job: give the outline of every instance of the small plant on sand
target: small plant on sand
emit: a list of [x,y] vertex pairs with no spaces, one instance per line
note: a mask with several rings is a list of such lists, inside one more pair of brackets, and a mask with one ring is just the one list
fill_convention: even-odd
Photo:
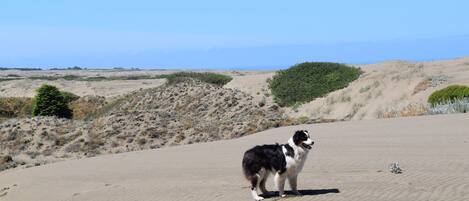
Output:
[[434,106],[441,103],[446,103],[449,101],[453,101],[458,99],[469,98],[469,87],[460,85],[452,85],[443,89],[433,92],[428,99],[428,102],[433,106]]
[[274,100],[281,106],[292,106],[298,103],[303,103],[311,101],[319,97],[321,97],[333,91],[344,88],[351,82],[357,79],[361,73],[360,69],[349,66],[344,64],[324,62],[307,62],[295,65],[286,70],[277,71],[273,78],[268,83],[274,97]]
[[54,86],[43,84],[37,91],[37,93],[34,99],[33,108],[32,112],[33,116],[56,116],[62,118],[72,118],[72,110],[68,106],[67,101],[62,93]]
[[440,74],[436,75],[434,75],[429,78],[431,88],[432,87],[436,87],[442,84],[447,82],[448,81],[450,77],[446,75],[442,74],[441,75],[441,71]]
[[461,113],[465,113],[469,112],[469,98],[464,98],[460,99],[456,99],[451,101],[447,101],[442,103],[439,103],[433,106],[429,109],[428,114],[444,114]]

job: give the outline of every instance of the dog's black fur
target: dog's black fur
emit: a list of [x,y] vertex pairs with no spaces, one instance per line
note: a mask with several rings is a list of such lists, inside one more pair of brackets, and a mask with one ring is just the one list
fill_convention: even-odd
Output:
[[[258,184],[265,189],[265,183],[268,176],[261,176],[261,170],[264,169],[264,171],[276,173],[281,175],[287,171],[287,157],[295,158],[295,149],[293,146],[295,146],[297,150],[299,146],[302,149],[309,150],[314,142],[312,142],[308,145],[303,142],[310,140],[307,130],[300,130],[295,132],[291,139],[291,144],[280,144],[262,145],[256,146],[246,151],[243,158],[242,165],[245,177],[251,182],[251,190],[256,192],[256,187]],[[256,200],[260,200],[264,198],[261,197],[255,197]]]

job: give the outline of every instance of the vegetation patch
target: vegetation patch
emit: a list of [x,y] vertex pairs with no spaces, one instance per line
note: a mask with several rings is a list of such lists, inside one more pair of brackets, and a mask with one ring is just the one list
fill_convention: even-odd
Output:
[[21,78],[0,78],[0,82],[5,81],[18,80]]
[[1,119],[5,119],[23,117],[27,117],[31,115],[32,107],[32,102],[33,102],[31,98],[21,97],[9,97],[5,98],[0,98],[0,122],[2,120]]
[[465,113],[469,112],[469,98],[464,98],[460,99],[456,99],[451,101],[449,101],[443,103],[439,103],[433,106],[428,110],[428,114],[432,115],[437,114],[446,114],[461,113]]
[[428,99],[428,101],[431,105],[432,106],[443,103],[451,102],[455,100],[460,99],[468,98],[469,96],[469,87],[460,85],[452,85],[447,87],[440,90],[438,90],[432,93]]
[[37,90],[37,94],[34,99],[32,112],[33,116],[56,116],[62,118],[72,118],[72,110],[68,106],[69,102],[79,96],[77,96],[69,92],[61,92],[54,86],[44,84]]
[[171,84],[178,83],[187,80],[187,78],[191,78],[199,80],[203,82],[220,86],[222,86],[226,84],[232,80],[232,77],[225,75],[215,73],[205,72],[201,73],[197,72],[177,72],[179,73],[175,73],[167,75],[166,78],[168,79],[168,83]]
[[361,73],[360,69],[343,64],[326,62],[307,62],[295,65],[286,70],[277,71],[273,78],[267,81],[274,97],[274,100],[281,106],[292,106],[296,104],[308,102],[325,95],[333,91],[344,88],[351,82],[357,79]]
[[69,104],[71,108],[73,111],[73,119],[93,119],[98,113],[102,107],[106,105],[106,101],[104,97],[100,96],[84,96],[74,101]]

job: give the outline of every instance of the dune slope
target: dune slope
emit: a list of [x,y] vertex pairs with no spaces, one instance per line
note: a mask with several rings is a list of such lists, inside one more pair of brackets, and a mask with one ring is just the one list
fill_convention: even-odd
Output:
[[[469,200],[469,156],[469,123],[469,114],[457,114],[379,120],[357,121],[286,127],[268,130],[260,133],[233,140],[220,141],[111,155],[62,162],[26,169],[14,169],[0,172],[0,199],[7,201],[36,201],[41,200],[56,201],[92,201],[201,200],[251,200],[247,183],[242,176],[240,167],[242,155],[245,150],[256,144],[280,142],[284,143],[295,129],[309,129],[316,142],[299,179],[299,187],[305,195],[301,197],[290,197],[285,200],[391,200],[395,201],[420,200]],[[404,170],[403,174],[392,174],[387,169],[387,164],[398,161]],[[273,182],[269,178],[268,189],[273,190]],[[277,196],[270,199],[277,200]]]

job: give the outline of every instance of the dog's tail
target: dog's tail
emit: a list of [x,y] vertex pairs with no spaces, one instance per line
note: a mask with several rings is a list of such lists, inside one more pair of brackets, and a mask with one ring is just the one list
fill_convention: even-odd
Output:
[[253,153],[252,154],[249,150],[245,152],[242,162],[242,165],[243,173],[246,179],[251,181],[252,180],[258,177],[258,165],[254,159],[255,157]]

